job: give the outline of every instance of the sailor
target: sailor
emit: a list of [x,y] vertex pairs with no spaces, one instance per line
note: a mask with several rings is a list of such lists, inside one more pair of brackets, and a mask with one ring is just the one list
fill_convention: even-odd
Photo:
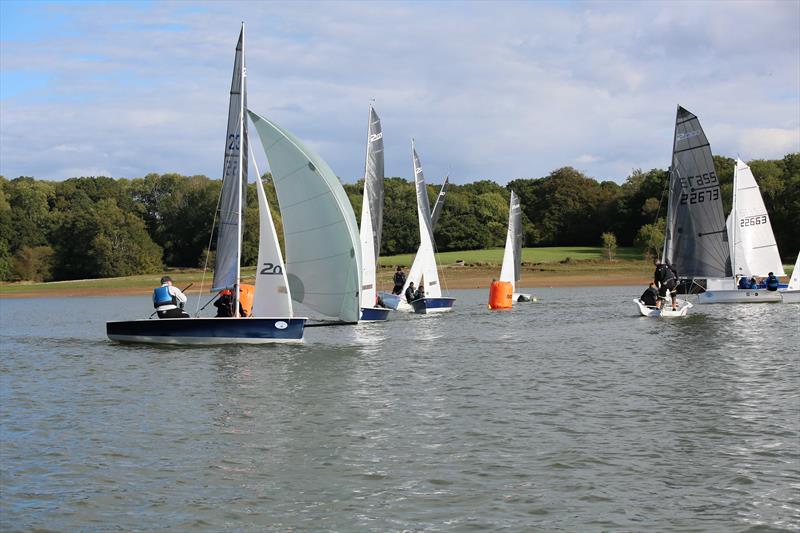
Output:
[[158,314],[159,318],[187,318],[190,316],[182,310],[188,298],[183,294],[183,292],[172,284],[172,279],[168,276],[161,277],[161,286],[155,289],[153,293],[153,304]]
[[768,291],[777,291],[779,286],[779,279],[775,276],[773,272],[769,272],[766,281],[766,287]]
[[403,271],[402,266],[397,266],[396,271],[393,278],[394,284],[392,291],[393,294],[399,295],[402,291],[402,287],[404,286],[406,279],[406,275]]
[[421,299],[425,299],[425,295],[424,284],[421,283],[418,289],[415,294],[415,300]]
[[742,276],[739,281],[738,285],[738,289],[751,289],[751,283],[747,276]]
[[410,282],[408,287],[405,292],[405,296],[406,300],[408,303],[412,302],[415,298],[414,282]]
[[640,297],[640,299],[644,304],[645,306],[652,307],[656,307],[658,300],[658,291],[654,282],[651,282],[648,287]]
[[667,293],[671,293],[672,305],[672,310],[677,310],[676,287],[676,274],[670,267],[659,260],[655,260],[656,267],[654,274],[654,283],[659,289],[659,299],[656,307],[660,309],[662,305],[662,300],[666,300]]
[[[214,306],[217,307],[217,312],[216,317],[235,317],[235,305],[233,293],[230,289],[225,289],[218,294],[220,294],[219,298],[214,302]],[[239,316],[243,318],[247,316],[240,298],[239,305]]]

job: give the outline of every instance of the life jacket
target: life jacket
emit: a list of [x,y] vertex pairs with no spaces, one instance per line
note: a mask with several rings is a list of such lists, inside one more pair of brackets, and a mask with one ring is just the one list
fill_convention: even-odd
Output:
[[169,292],[169,286],[165,285],[154,289],[153,297],[153,301],[154,309],[165,305],[177,305],[177,298]]
[[766,285],[768,290],[773,291],[777,290],[779,286],[779,281],[776,276],[771,276],[767,278],[767,280]]

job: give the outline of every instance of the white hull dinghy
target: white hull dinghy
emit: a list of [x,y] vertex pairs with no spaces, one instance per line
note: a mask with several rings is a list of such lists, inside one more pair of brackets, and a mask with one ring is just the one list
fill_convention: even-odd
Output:
[[[731,276],[730,252],[727,242],[727,231],[723,214],[719,180],[716,174],[710,146],[697,117],[687,110],[678,105],[675,124],[673,150],[670,171],[669,195],[662,262],[672,267],[685,279]],[[671,312],[671,300],[664,301],[664,308],[656,313],[636,301],[641,313],[645,316],[684,316],[692,306],[686,301],[675,312]]]
[[733,276],[720,279],[707,279],[707,290],[698,296],[698,303],[707,304],[742,303],[777,303],[782,301],[781,295],[776,291],[769,291],[764,288],[753,288],[741,289],[737,287],[737,277],[765,277],[771,272],[780,277],[785,275],[768,214],[757,183],[748,165],[737,158],[733,180],[733,194],[732,209],[726,221],[726,226],[730,242],[730,253]]
[[685,300],[677,300],[677,309],[673,310],[669,301],[664,302],[663,308],[659,309],[650,306],[646,306],[640,299],[634,299],[633,302],[636,303],[641,315],[647,317],[661,317],[665,318],[674,317],[682,317],[687,316],[689,309],[693,307],[691,303]]
[[779,293],[784,303],[800,303],[800,254],[799,252],[793,269],[787,289],[779,289]]
[[[433,233],[434,221],[434,216],[438,217],[438,213],[431,213],[427,191],[422,167],[412,138],[412,154],[417,202],[417,208],[420,236],[420,245],[408,276],[401,292],[400,299],[411,306],[412,310],[418,314],[440,313],[451,311],[455,298],[443,297],[435,258]],[[418,287],[424,283],[425,297],[411,302],[405,302],[405,292],[412,281]],[[445,193],[447,182],[447,177],[435,204],[438,206]]]
[[250,316],[240,318],[241,256],[243,228],[243,213],[248,172],[248,128],[245,113],[247,102],[246,73],[244,51],[244,24],[242,26],[236,50],[229,104],[228,127],[226,134],[223,179],[218,212],[220,223],[217,236],[216,261],[212,292],[230,291],[234,298],[235,317],[197,317],[174,319],[154,319],[107,322],[106,326],[108,339],[119,342],[183,345],[290,343],[303,341],[306,318],[294,317],[285,266],[261,179],[256,179],[258,199],[259,223],[259,244],[257,272]]

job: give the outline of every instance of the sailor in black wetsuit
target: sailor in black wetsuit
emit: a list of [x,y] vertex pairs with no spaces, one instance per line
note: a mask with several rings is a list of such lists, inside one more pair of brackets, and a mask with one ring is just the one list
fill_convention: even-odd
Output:
[[414,282],[410,282],[408,287],[405,292],[405,296],[407,303],[411,303],[415,298]]
[[656,259],[656,266],[654,274],[654,282],[659,289],[659,294],[660,298],[657,304],[657,308],[661,308],[662,304],[662,300],[666,300],[667,293],[671,293],[672,303],[672,308],[674,311],[677,307],[676,293],[674,291],[677,284],[676,273],[667,265]]
[[658,297],[658,292],[654,282],[651,282],[648,287],[640,297],[640,299],[644,304],[649,307],[654,307],[657,305]]

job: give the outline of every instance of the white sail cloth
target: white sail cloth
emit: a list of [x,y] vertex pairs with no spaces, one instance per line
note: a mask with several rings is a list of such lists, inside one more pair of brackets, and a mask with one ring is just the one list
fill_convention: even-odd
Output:
[[372,106],[370,106],[365,169],[365,176],[361,218],[360,239],[362,254],[362,274],[360,299],[362,308],[370,308],[376,306],[377,287],[376,272],[381,240],[383,199],[384,193],[384,161],[382,131],[379,117]]
[[777,276],[784,276],[784,271],[768,214],[757,183],[748,165],[737,158],[734,174],[734,186],[732,210],[726,222],[729,236],[731,239],[730,250],[734,276],[767,276],[771,271]]
[[512,190],[511,195],[509,209],[509,220],[503,261],[499,280],[512,283],[512,292],[516,290],[516,284],[520,278],[522,236],[521,217],[521,208],[519,199]]
[[294,136],[273,122],[248,110],[269,161],[282,218],[286,251],[286,271],[292,299],[328,316],[348,322],[357,322],[360,316],[359,291],[361,284],[361,249],[355,216],[348,198],[336,175],[324,161]]

